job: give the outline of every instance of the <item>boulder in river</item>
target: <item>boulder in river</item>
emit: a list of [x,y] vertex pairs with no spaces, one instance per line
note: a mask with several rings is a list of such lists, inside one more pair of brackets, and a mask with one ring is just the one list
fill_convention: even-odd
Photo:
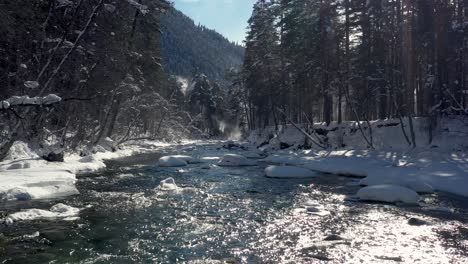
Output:
[[43,156],[43,159],[50,162],[64,162],[64,152],[51,152],[47,155]]

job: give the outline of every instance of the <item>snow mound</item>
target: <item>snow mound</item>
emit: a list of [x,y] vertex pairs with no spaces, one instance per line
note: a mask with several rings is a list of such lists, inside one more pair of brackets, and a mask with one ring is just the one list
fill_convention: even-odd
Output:
[[160,158],[158,164],[162,167],[180,167],[187,166],[188,163],[183,159],[177,158],[173,156],[165,156]]
[[178,187],[177,186],[174,179],[172,178],[168,178],[160,182],[160,190],[166,191],[170,191],[177,190]]
[[22,221],[45,220],[53,220],[57,219],[68,220],[76,220],[78,215],[79,215],[80,209],[63,204],[59,203],[51,207],[50,210],[34,209],[29,209],[18,212],[11,214],[4,219],[6,224],[12,224],[15,222]]
[[228,167],[247,166],[254,166],[258,163],[254,160],[250,160],[245,157],[241,155],[235,154],[225,154],[218,164],[220,166]]
[[310,170],[303,168],[291,166],[269,166],[265,169],[265,173],[267,177],[274,178],[308,178],[317,176],[318,175],[314,172]]
[[31,159],[35,159],[39,157],[35,152],[30,149],[27,143],[20,141],[16,141],[10,149],[5,159],[6,160],[10,160]]
[[414,191],[410,189],[401,186],[391,185],[377,185],[365,187],[359,190],[357,194],[360,200],[367,201],[379,201],[384,202],[395,203],[399,202],[411,204],[417,204],[420,198],[418,194]]

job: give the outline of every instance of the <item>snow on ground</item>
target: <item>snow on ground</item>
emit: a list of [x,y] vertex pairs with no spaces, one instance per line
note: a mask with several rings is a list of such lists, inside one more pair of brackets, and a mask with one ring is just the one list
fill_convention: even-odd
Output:
[[360,200],[367,201],[376,201],[394,203],[402,202],[403,203],[413,204],[417,204],[420,198],[418,194],[414,191],[410,189],[401,186],[395,185],[374,185],[376,186],[371,186],[363,188],[358,191],[357,196]]
[[21,221],[44,220],[53,220],[57,219],[70,220],[74,220],[78,217],[80,210],[79,208],[75,208],[64,204],[59,203],[51,207],[50,210],[34,209],[29,209],[14,213],[7,216],[3,221],[7,224],[12,224],[15,222]]
[[48,162],[40,158],[36,151],[33,151],[26,143],[20,142],[16,142],[10,151],[6,159],[0,163],[0,199],[13,200],[48,199],[52,199],[79,193],[75,186],[76,178],[76,173],[91,172],[105,168],[103,160],[114,159],[133,155],[141,153],[155,151],[162,147],[169,146],[167,143],[146,141],[138,145],[128,145],[115,152],[108,151],[98,152],[89,156],[81,157],[77,154],[73,154],[65,156],[65,162],[56,163]]
[[290,166],[269,166],[265,169],[265,173],[267,177],[274,178],[309,178],[317,176],[317,173],[308,169],[298,167]]
[[257,161],[253,160],[250,160],[245,157],[241,155],[235,154],[227,154],[222,157],[218,164],[220,166],[229,167],[248,166],[253,166],[257,165]]
[[[344,146],[339,149],[335,148],[339,143],[340,126],[334,123],[329,126],[322,124],[313,125],[320,135],[315,138],[325,140],[326,133],[328,142],[335,147],[328,150],[321,150],[307,142],[299,135],[299,131],[291,126],[268,127],[261,130],[253,131],[247,139],[252,144],[262,150],[268,151],[270,155],[261,161],[269,164],[298,166],[319,172],[365,178],[359,183],[372,186],[386,184],[398,185],[422,193],[429,193],[435,191],[447,192],[468,197],[468,136],[468,126],[456,118],[439,120],[439,127],[435,130],[433,143],[428,145],[427,121],[422,118],[416,118],[415,125],[417,148],[410,148],[404,138],[399,120],[370,121],[373,133],[374,150],[369,149],[355,122],[348,122],[341,125]],[[302,150],[298,148],[312,145],[313,150]],[[408,131],[407,119],[403,124]]]

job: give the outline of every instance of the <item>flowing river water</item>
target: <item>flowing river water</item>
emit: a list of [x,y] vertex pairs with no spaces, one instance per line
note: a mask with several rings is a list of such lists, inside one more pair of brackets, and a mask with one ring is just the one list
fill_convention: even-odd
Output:
[[[18,222],[11,225],[0,225],[0,263],[253,263],[468,263],[468,199],[443,193],[424,195],[420,206],[409,206],[358,202],[348,198],[359,189],[356,179],[324,174],[312,179],[298,180],[271,179],[264,177],[265,163],[257,166],[225,168],[214,166],[209,169],[199,163],[182,168],[161,168],[156,165],[158,158],[164,154],[181,153],[191,155],[207,153],[214,156],[223,154],[217,145],[206,144],[179,148],[169,148],[159,154],[146,154],[107,162],[108,168],[98,173],[80,175],[77,184],[81,194],[56,201],[0,202],[0,218],[24,208],[48,208],[59,202],[83,209],[76,221],[40,221]],[[158,189],[160,181],[172,176],[180,188],[176,191],[162,191]]]

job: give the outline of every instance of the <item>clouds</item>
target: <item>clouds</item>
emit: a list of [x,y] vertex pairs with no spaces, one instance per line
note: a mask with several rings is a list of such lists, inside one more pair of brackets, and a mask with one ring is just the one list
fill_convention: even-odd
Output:
[[244,39],[248,20],[251,14],[253,5],[256,0],[173,0],[176,8],[192,18],[196,23],[200,23],[208,27],[216,30],[232,41],[242,42]]

